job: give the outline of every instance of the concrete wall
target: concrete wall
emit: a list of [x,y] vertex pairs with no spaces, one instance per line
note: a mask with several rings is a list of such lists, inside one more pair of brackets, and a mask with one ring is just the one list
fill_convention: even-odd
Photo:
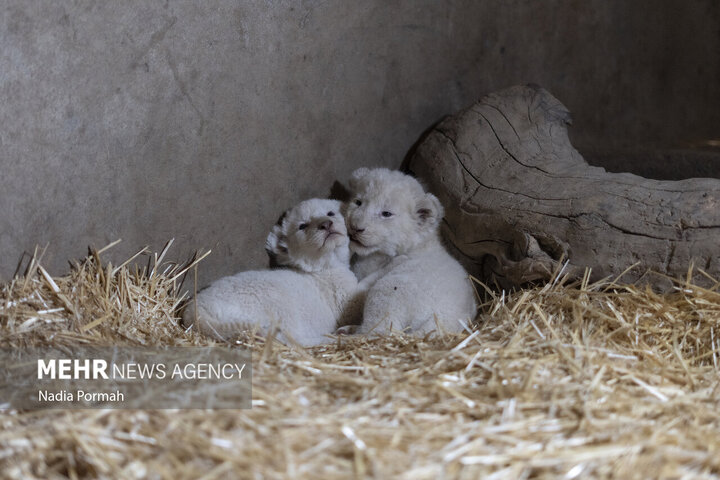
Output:
[[182,257],[197,247],[214,249],[201,271],[201,283],[231,272],[264,265],[263,239],[280,212],[304,197],[327,196],[331,183],[361,165],[397,166],[419,134],[442,116],[463,107],[490,91],[516,83],[535,82],[549,89],[575,113],[574,137],[580,145],[720,137],[720,7],[715,0],[561,0],[425,1],[421,0],[314,1],[45,1],[4,0],[0,12],[0,277],[9,278],[22,252],[49,243],[45,264],[55,275],[65,272],[67,259],[82,256],[88,243],[100,246],[120,237],[124,242],[112,254],[118,261],[145,244],[159,250],[168,238],[176,237],[175,256]]

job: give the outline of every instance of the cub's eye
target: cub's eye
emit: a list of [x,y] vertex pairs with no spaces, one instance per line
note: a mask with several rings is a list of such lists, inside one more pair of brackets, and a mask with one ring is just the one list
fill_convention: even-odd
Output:
[[299,230],[303,230],[307,228],[308,225],[305,223],[301,223],[298,228]]
[[330,212],[327,212],[327,216],[331,217],[335,215],[336,214],[332,211],[328,211]]
[[389,211],[382,211],[381,214],[382,216],[387,218],[393,216],[393,213]]
[[356,199],[354,203],[358,206],[361,206],[362,205],[362,201],[360,199]]

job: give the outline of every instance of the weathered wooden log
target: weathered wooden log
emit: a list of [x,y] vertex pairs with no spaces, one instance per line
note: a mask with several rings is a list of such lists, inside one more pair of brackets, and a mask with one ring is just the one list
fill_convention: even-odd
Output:
[[[512,87],[487,96],[465,110],[443,120],[418,144],[408,166],[442,202],[446,210],[444,236],[456,247],[470,272],[505,287],[522,285],[532,281],[549,279],[564,258],[570,262],[565,271],[579,277],[590,266],[593,279],[618,275],[634,263],[640,265],[622,277],[622,281],[634,281],[649,270],[676,277],[686,275],[690,263],[720,279],[720,179],[696,178],[677,181],[658,181],[626,173],[608,173],[602,168],[590,166],[572,146],[567,135],[570,114],[566,107],[543,88],[530,85]],[[649,282],[662,287],[661,276],[652,276]]]

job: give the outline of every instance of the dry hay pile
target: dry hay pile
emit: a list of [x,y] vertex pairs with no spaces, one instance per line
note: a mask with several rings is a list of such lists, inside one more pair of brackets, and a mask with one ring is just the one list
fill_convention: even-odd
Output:
[[[298,351],[252,338],[237,341],[253,349],[253,408],[249,410],[102,410],[1,412],[0,471],[7,478],[99,477],[106,478],[378,478],[720,478],[720,295],[717,281],[711,289],[678,280],[676,292],[662,296],[638,287],[608,283],[563,285],[561,280],[543,287],[494,297],[485,305],[478,329],[470,334],[420,339],[400,335],[375,339],[341,338],[333,345]],[[4,346],[53,343],[210,344],[208,340],[178,328],[173,313],[179,301],[174,292],[180,274],[189,267],[163,264],[162,255],[154,257],[145,271],[131,273],[128,267],[103,265],[96,251],[65,277],[52,279],[34,259],[25,275],[0,289],[0,343]]]

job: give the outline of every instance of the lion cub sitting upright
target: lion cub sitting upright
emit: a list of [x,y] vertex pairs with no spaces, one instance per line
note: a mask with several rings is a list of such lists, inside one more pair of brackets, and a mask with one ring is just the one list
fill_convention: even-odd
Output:
[[394,330],[423,334],[432,331],[457,332],[475,318],[476,308],[474,293],[467,274],[461,265],[451,257],[442,244],[439,233],[439,226],[444,214],[443,208],[436,196],[425,192],[419,182],[410,176],[383,168],[372,169],[362,168],[353,172],[349,184],[352,197],[344,208],[351,241],[351,249],[361,257],[354,268],[359,277],[367,276],[361,282],[371,284],[365,301],[362,325],[358,328],[359,333],[373,332],[384,333]]
[[351,320],[347,318],[356,314],[354,298],[357,293],[357,280],[349,268],[349,243],[345,223],[340,211],[340,201],[312,199],[303,202],[286,212],[272,230],[267,238],[266,249],[276,265],[284,268],[272,270],[243,272],[218,280],[197,294],[195,299],[184,310],[184,325],[194,324],[201,333],[221,339],[227,339],[245,329],[256,329],[265,336],[273,329],[277,329],[277,339],[286,344],[295,342],[303,346],[312,346],[332,341],[326,336]]

